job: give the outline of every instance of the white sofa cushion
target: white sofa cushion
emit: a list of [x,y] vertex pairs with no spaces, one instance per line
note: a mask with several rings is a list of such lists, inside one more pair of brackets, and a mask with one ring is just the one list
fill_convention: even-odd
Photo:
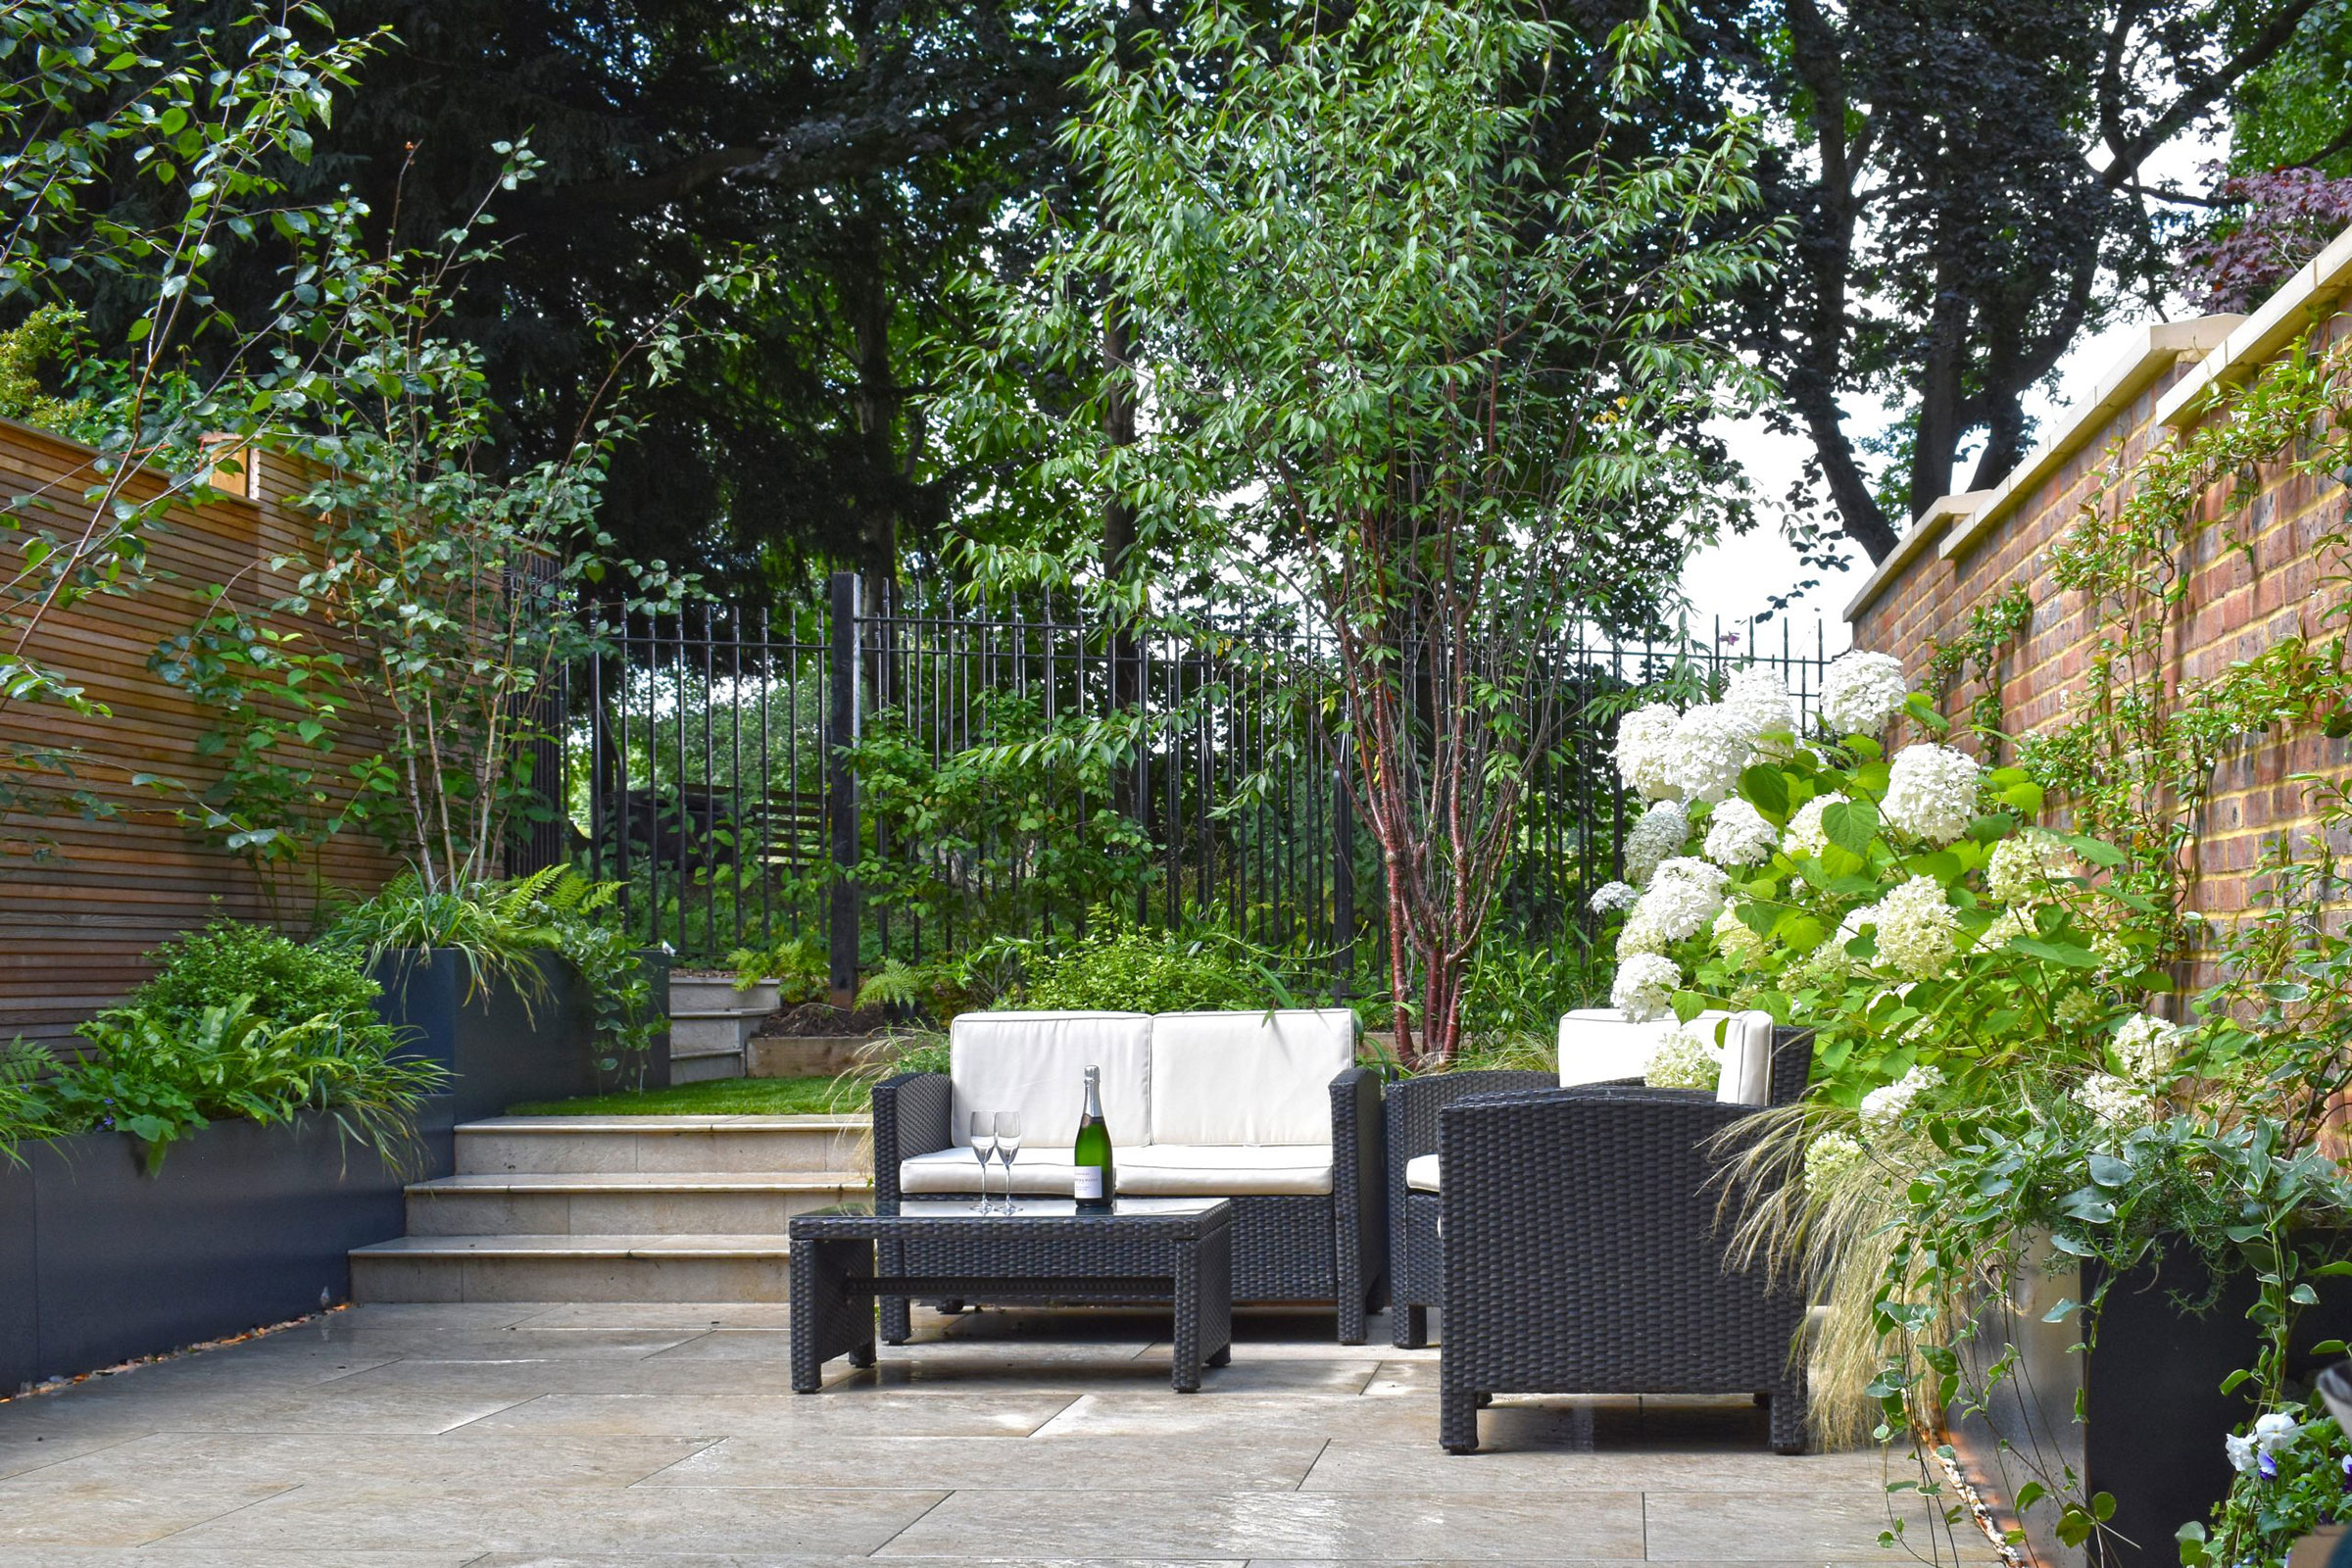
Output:
[[1716,1097],[1722,1102],[1761,1106],[1769,1102],[1773,1022],[1770,1014],[1757,1009],[1736,1013],[1706,1012],[1699,1017],[1724,1024],[1719,1039],[1725,1054]]
[[[1577,1009],[1564,1015],[1559,1028],[1559,1069],[1561,1086],[1643,1076],[1656,1043],[1677,1024],[1672,1016],[1637,1025],[1614,1009]],[[1772,1021],[1768,1013],[1755,1009],[1738,1014],[1712,1008],[1696,1015],[1692,1022],[1720,1026],[1719,1041],[1725,1054],[1717,1094],[1722,1102],[1763,1105],[1769,1099]]]
[[1156,1015],[1151,1021],[1151,1143],[1218,1146],[1321,1146],[1328,1150],[1332,1136],[1330,1084],[1354,1059],[1355,1020],[1348,1008],[1174,1013]]
[[1210,1146],[1156,1143],[1125,1153],[1114,1153],[1116,1190],[1119,1196],[1205,1196],[1328,1195],[1333,1191],[1333,1155],[1328,1139],[1321,1145]]
[[1412,1157],[1407,1160],[1404,1171],[1405,1184],[1409,1190],[1428,1193],[1440,1193],[1440,1156],[1434,1152]]
[[1558,1038],[1558,1066],[1560,1087],[1642,1077],[1655,1047],[1676,1022],[1672,1016],[1644,1023],[1634,1023],[1614,1008],[1572,1009],[1560,1019]]
[[[968,1147],[926,1152],[900,1161],[900,1191],[906,1195],[979,1194],[980,1178],[977,1163]],[[1070,1149],[1031,1149],[1024,1144],[1012,1168],[1012,1191],[1025,1195],[1069,1197],[1072,1189],[1072,1154]],[[992,1195],[1005,1191],[1003,1164],[993,1161],[987,1182]]]
[[1024,1142],[1039,1149],[1070,1148],[1083,1111],[1085,1068],[1100,1065],[1103,1115],[1114,1149],[1142,1144],[1150,1139],[1151,1016],[1139,1012],[1002,1012],[962,1013],[951,1028],[952,1141],[968,1150],[970,1112],[1017,1111],[1022,1117]]

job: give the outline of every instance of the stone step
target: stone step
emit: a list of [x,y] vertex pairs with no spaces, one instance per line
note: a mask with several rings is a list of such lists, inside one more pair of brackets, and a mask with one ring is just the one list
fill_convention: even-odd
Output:
[[716,1051],[741,1051],[753,1037],[762,1020],[762,1015],[737,1012],[673,1012],[668,1020],[672,1059],[682,1054]]
[[783,1235],[793,1214],[871,1196],[871,1180],[856,1172],[678,1173],[610,1172],[585,1174],[462,1175],[412,1184],[407,1189],[407,1226],[410,1237],[477,1237],[526,1235]]
[[788,1301],[788,1243],[782,1235],[706,1235],[617,1234],[559,1236],[412,1236],[356,1250],[351,1254],[353,1298],[362,1302],[537,1301]]
[[699,1049],[680,1051],[673,1046],[669,1060],[671,1085],[677,1086],[698,1082],[743,1078],[747,1075],[747,1052],[742,1048],[716,1050]]
[[724,1174],[870,1172],[871,1152],[863,1115],[741,1116],[500,1117],[466,1124],[455,1130],[457,1175],[575,1174],[637,1172],[696,1175]]

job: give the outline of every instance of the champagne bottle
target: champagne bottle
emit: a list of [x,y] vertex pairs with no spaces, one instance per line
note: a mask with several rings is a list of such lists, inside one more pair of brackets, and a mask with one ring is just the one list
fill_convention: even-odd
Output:
[[1102,1112],[1099,1066],[1089,1066],[1085,1072],[1084,1112],[1073,1145],[1073,1197],[1082,1212],[1108,1212],[1115,1190],[1111,1141]]

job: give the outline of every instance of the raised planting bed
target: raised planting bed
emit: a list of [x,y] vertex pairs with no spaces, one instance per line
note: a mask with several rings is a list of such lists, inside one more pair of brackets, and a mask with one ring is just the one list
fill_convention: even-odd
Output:
[[758,1078],[707,1081],[634,1093],[628,1092],[518,1103],[507,1108],[508,1116],[748,1115],[864,1114],[868,1107],[868,1086],[824,1076],[793,1078]]
[[[2233,1276],[2202,1313],[2188,1308],[2211,1294],[2211,1277],[2185,1247],[2159,1267],[2139,1270],[2115,1282],[2088,1351],[2072,1351],[2082,1336],[2079,1314],[2051,1324],[2042,1318],[2062,1298],[2082,1300],[2088,1282],[2075,1269],[2035,1275],[2017,1300],[1991,1303],[1982,1315],[1973,1362],[1981,1369],[2011,1344],[2018,1349],[2018,1372],[1995,1386],[1989,1415],[1955,1414],[1949,1436],[1967,1473],[2004,1524],[2012,1524],[2014,1492],[2034,1477],[2015,1455],[1999,1452],[1998,1440],[2034,1445],[2053,1472],[2063,1463],[2082,1479],[2082,1495],[2109,1493],[2117,1501],[2109,1529],[2132,1544],[2111,1541],[2098,1556],[2056,1540],[2057,1504],[2036,1501],[2022,1521],[2036,1562],[2047,1568],[2166,1568],[2180,1561],[2174,1534],[2185,1522],[2206,1522],[2231,1482],[2223,1438],[2255,1412],[2247,1390],[2222,1394],[2224,1379],[2256,1359],[2258,1334],[2245,1315],[2256,1290],[2249,1274]],[[2352,1280],[2315,1280],[2321,1299],[2298,1322],[2296,1347],[2352,1337]],[[2339,1355],[2315,1356],[2299,1348],[2292,1375],[2307,1380]],[[2074,1418],[2080,1395],[2084,1419]]]
[[0,1390],[96,1368],[298,1316],[350,1296],[349,1249],[403,1234],[403,1177],[365,1146],[343,1140],[329,1116],[310,1112],[287,1126],[221,1120],[174,1143],[157,1174],[146,1172],[143,1147],[122,1133],[96,1133],[21,1146],[22,1166],[0,1167]]

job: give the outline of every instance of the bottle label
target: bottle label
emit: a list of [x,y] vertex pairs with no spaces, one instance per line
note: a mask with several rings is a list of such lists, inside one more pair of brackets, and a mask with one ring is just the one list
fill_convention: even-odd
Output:
[[1090,1165],[1074,1166],[1073,1181],[1073,1199],[1084,1201],[1101,1200],[1103,1197],[1103,1172],[1102,1166]]

